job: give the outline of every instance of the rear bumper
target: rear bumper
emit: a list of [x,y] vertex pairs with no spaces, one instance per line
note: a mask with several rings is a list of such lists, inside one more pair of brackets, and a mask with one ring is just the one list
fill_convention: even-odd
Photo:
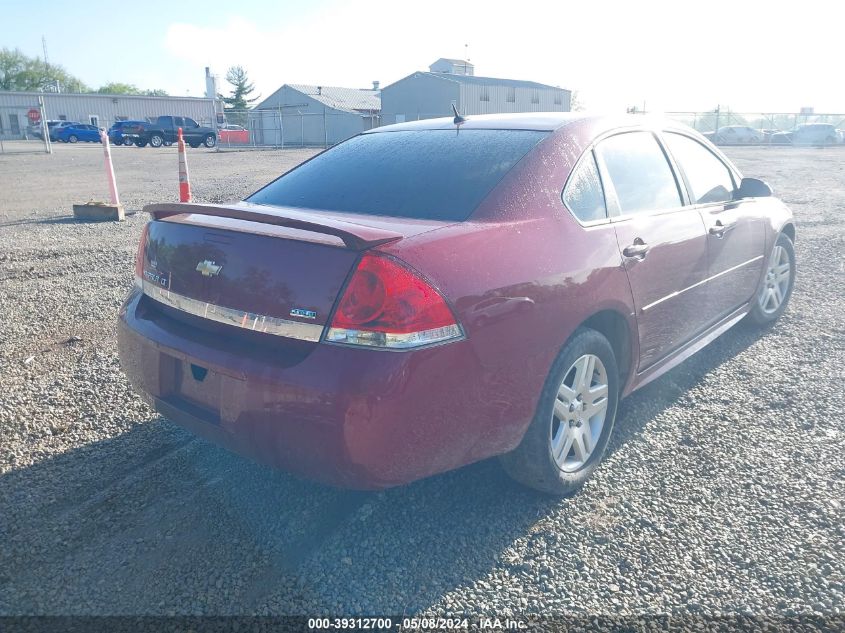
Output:
[[[319,343],[296,355],[256,350],[232,340],[201,332],[159,314],[150,299],[133,290],[121,310],[118,335],[121,364],[131,383],[163,416],[220,445],[261,462],[310,478],[337,486],[364,489],[387,488],[448,470],[509,449],[518,442],[527,420],[498,425],[489,407],[503,396],[494,383],[485,394],[485,373],[467,340],[411,352],[391,352],[353,348]],[[199,382],[192,372],[200,372],[207,368],[208,375]]]

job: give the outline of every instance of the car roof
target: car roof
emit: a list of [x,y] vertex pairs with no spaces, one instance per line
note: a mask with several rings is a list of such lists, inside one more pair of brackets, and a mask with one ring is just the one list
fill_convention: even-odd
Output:
[[[514,113],[475,115],[466,115],[466,121],[461,125],[462,129],[531,130],[550,131],[558,129],[572,122],[585,119],[589,116],[579,112],[572,113],[556,112],[535,112],[531,113]],[[375,133],[392,131],[454,129],[454,117],[441,117],[394,124],[368,130],[366,133]]]
[[[698,135],[692,128],[677,121],[664,116],[647,114],[606,114],[583,112],[538,112],[479,115],[467,115],[465,122],[460,125],[461,130],[483,129],[496,130],[528,130],[553,132],[569,126],[577,128],[589,138],[595,138],[616,130],[627,128],[659,130],[660,129],[690,132]],[[454,117],[443,117],[402,123],[379,127],[368,130],[364,134],[384,133],[400,131],[455,130]]]
[[[657,115],[639,114],[606,114],[582,112],[533,112],[531,113],[518,113],[475,115],[466,115],[466,121],[460,125],[461,129],[521,130],[554,131],[575,123],[587,124],[592,128],[610,130],[623,127],[668,128],[690,128],[669,118]],[[455,129],[454,117],[445,117],[419,120],[383,126],[367,130],[364,134],[403,131]]]

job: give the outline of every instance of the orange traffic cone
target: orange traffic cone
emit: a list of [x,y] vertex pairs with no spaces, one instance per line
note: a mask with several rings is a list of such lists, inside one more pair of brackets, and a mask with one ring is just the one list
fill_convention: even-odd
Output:
[[180,202],[191,202],[192,197],[189,179],[186,151],[182,128],[178,128],[177,137],[179,165],[179,192]]

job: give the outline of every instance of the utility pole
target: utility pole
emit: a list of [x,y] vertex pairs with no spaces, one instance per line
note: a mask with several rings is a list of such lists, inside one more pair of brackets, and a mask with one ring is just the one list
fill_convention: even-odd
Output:
[[[48,57],[47,48],[46,37],[42,34],[42,46],[44,58],[44,75],[42,83],[42,92],[48,83],[50,74],[49,69],[49,61]],[[55,92],[60,93],[60,88],[57,80],[55,80]]]

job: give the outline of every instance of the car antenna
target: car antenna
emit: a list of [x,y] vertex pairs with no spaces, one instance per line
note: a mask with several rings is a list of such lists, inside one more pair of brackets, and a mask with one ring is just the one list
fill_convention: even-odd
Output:
[[456,126],[458,126],[467,121],[467,119],[459,114],[456,107],[456,103],[452,103],[451,106],[455,116],[454,117],[453,121]]

